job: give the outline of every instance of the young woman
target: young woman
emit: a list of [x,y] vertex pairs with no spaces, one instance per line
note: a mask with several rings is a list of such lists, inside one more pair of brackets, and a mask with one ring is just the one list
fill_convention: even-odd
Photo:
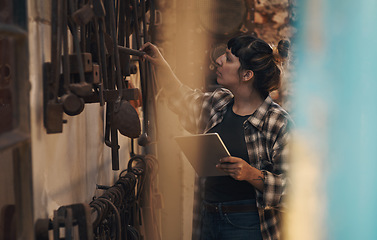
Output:
[[289,116],[278,104],[274,103],[270,97],[269,92],[278,88],[280,84],[280,72],[277,62],[287,55],[289,44],[285,41],[279,41],[278,50],[274,51],[264,40],[250,36],[245,35],[231,39],[228,43],[228,48],[225,53],[216,60],[217,66],[217,82],[224,87],[210,93],[206,93],[188,88],[179,81],[155,45],[147,42],[141,49],[147,53],[144,57],[156,67],[158,81],[164,89],[169,99],[170,108],[179,115],[182,123],[186,129],[194,133],[201,133],[218,132],[230,152],[231,157],[220,159],[217,167],[226,173],[226,176],[210,177],[203,179],[201,186],[204,191],[200,196],[201,210],[198,240],[227,239],[232,240],[243,239],[277,239],[281,238],[280,223],[280,214],[285,193],[287,163],[285,159],[287,149]]

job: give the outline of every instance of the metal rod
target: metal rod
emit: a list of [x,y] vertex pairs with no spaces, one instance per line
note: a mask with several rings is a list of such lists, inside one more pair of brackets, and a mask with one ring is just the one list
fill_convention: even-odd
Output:
[[[78,33],[77,26],[74,25],[76,24],[72,22],[71,26],[71,31],[73,38],[73,40],[77,57],[77,62],[79,71],[79,75],[80,83],[85,83],[85,79],[83,67],[80,44]],[[73,0],[69,0],[69,2],[68,2],[71,15],[73,14],[75,10],[74,8],[74,4]]]
[[28,36],[26,31],[20,27],[15,25],[9,24],[0,23],[0,36],[14,37],[19,38],[25,38]]
[[63,61],[63,65],[64,85],[64,89],[66,93],[70,91],[69,89],[70,79],[70,73],[69,56],[68,37],[67,29],[68,19],[67,10],[68,12],[68,5],[67,1],[62,1],[61,5],[62,11],[62,28],[61,28],[63,39],[63,54],[64,56]]
[[123,92],[122,91],[122,80],[120,66],[119,51],[117,51],[116,46],[118,46],[117,33],[116,25],[115,20],[115,16],[114,3],[110,3],[109,6],[110,17],[111,21],[110,25],[112,38],[113,41],[114,51],[115,62],[117,83],[119,92],[119,97],[115,105],[114,111],[115,109],[116,113],[119,110],[120,104],[122,97]]
[[123,52],[127,54],[137,56],[141,56],[145,55],[145,52],[138,50],[133,49],[121,46],[118,46],[118,50],[121,52]]

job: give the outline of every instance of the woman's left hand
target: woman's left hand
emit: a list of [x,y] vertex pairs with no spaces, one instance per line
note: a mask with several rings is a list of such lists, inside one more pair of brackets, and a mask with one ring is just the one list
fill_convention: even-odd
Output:
[[240,181],[249,179],[252,171],[252,166],[250,166],[247,162],[240,158],[229,156],[231,157],[227,157],[220,159],[220,163],[216,165],[217,168],[223,171],[228,174],[235,179]]

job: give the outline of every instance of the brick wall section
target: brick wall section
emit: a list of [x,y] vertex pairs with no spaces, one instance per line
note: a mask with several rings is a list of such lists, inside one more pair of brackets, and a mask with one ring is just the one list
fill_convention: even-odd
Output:
[[[255,0],[254,23],[254,30],[258,35],[261,38],[270,44],[275,45],[282,39],[288,39],[292,43],[296,30],[293,25],[295,18],[295,2],[292,0]],[[283,67],[282,84],[280,89],[272,93],[271,96],[288,110],[290,110],[290,101],[289,97],[293,94],[293,86],[291,81],[293,73],[293,48],[291,45],[289,60],[284,63]]]

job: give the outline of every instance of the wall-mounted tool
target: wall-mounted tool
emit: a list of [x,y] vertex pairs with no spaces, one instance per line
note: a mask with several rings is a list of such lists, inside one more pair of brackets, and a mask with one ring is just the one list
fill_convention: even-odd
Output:
[[[107,35],[112,40],[110,44],[102,43],[106,45],[107,49],[110,54],[110,58],[107,62],[114,69],[113,74],[108,74],[106,84],[104,81],[104,86],[110,91],[118,90],[118,97],[113,101],[106,101],[107,106],[106,111],[105,144],[112,148],[112,163],[113,170],[119,170],[119,161],[117,137],[118,131],[123,135],[132,138],[138,138],[141,133],[141,126],[138,114],[134,107],[127,101],[122,100],[124,91],[130,91],[127,87],[129,84],[124,79],[132,73],[137,73],[134,68],[134,65],[130,64],[130,56],[141,57],[144,53],[129,47],[129,41],[123,41],[129,37],[129,32],[118,31],[124,24],[118,19],[125,19],[122,16],[126,15],[126,24],[132,22],[130,19],[133,19],[133,23],[136,26],[139,19],[134,17],[130,10],[133,6],[130,1],[117,5],[117,9],[115,11],[113,2],[109,1],[104,4],[105,9],[108,14],[105,19],[108,32],[102,33],[100,28],[100,38],[106,39]],[[127,30],[131,26],[126,26]],[[136,47],[140,46],[139,42]],[[140,34],[135,38],[140,37]]]
[[[84,101],[81,97],[89,95],[92,91],[92,85],[88,83],[81,83],[85,81],[84,70],[84,65],[88,72],[93,70],[90,54],[82,56],[79,49],[77,47],[78,39],[74,37],[76,45],[76,54],[73,55],[78,59],[74,62],[68,52],[68,35],[67,31],[68,19],[68,8],[67,1],[58,0],[52,2],[51,21],[51,62],[46,62],[43,67],[44,75],[43,79],[44,83],[44,123],[47,133],[60,133],[64,130],[62,126],[65,121],[63,119],[63,111],[67,114],[73,116],[82,112],[84,108]],[[76,73],[80,75],[80,82],[76,83],[73,78]],[[75,28],[72,29],[72,35],[75,36]],[[61,54],[62,48],[63,43],[63,58]],[[62,67],[63,73],[60,72]]]
[[44,89],[44,122],[47,132],[47,133],[51,133],[62,132],[63,120],[63,108],[58,98],[60,66],[60,58],[61,50],[60,52],[61,42],[61,27],[62,13],[58,1],[53,1],[51,4],[52,9],[51,10],[51,63],[45,63],[43,67],[44,73],[43,83]]
[[[108,77],[113,75],[113,71],[118,71],[119,67],[115,67],[115,61],[111,62],[107,61],[111,56],[115,57],[115,51],[109,48],[109,41],[112,41],[112,37],[104,31],[106,23],[102,21],[107,13],[101,0],[89,0],[77,10],[78,0],[57,0],[52,2],[51,29],[51,62],[44,63],[43,71],[44,101],[44,123],[47,133],[61,133],[63,130],[63,123],[68,122],[63,119],[63,113],[72,116],[80,114],[84,109],[85,103],[101,103],[101,107],[106,102],[114,102],[114,96],[118,94],[118,101],[138,99],[138,89],[122,89],[121,81],[117,83],[118,88],[104,88],[103,84],[109,86]],[[85,44],[89,38],[89,31],[98,36],[94,41],[97,48],[93,50],[89,44]],[[73,49],[68,49],[68,31],[73,40]],[[92,54],[95,54],[96,62],[93,62]],[[119,109],[120,104],[116,105]]]
[[[103,190],[101,195],[93,197],[93,200],[88,204],[81,203],[63,206],[54,211],[53,219],[37,219],[34,226],[35,240],[49,240],[49,233],[53,233],[53,239],[66,240],[75,239],[76,228],[78,228],[79,239],[136,239],[134,240],[146,238],[139,233],[139,230],[146,227],[141,215],[142,212],[148,212],[152,220],[155,217],[153,212],[155,207],[154,200],[158,190],[154,185],[158,170],[158,161],[153,155],[135,155],[128,163],[127,169],[121,171],[118,179],[113,186],[109,186],[97,185],[97,189]],[[157,236],[149,239],[162,239]]]
[[92,3],[91,2],[93,1],[90,1],[86,4],[85,4],[80,8],[74,12],[72,14],[72,18],[77,24],[78,25],[85,25],[89,23],[93,18],[95,16],[94,7]]
[[[71,80],[71,75],[70,77],[71,71],[70,62],[74,63],[73,62],[69,54],[68,41],[68,34],[66,28],[68,23],[67,8],[67,1],[61,1],[63,6],[62,9],[63,18],[62,23],[62,28],[65,28],[65,32],[63,29],[63,68],[64,88],[65,92],[60,99],[63,106],[63,109],[65,113],[71,116],[78,115],[83,111],[85,103],[83,99],[77,95],[71,92],[70,88]],[[78,64],[73,64],[74,67]],[[84,55],[82,59],[85,59]],[[85,63],[88,62],[84,60]]]
[[[80,43],[77,26],[72,21],[67,23],[72,33],[74,46],[77,59],[77,63],[79,75],[79,82],[77,83],[72,83],[70,86],[71,91],[80,96],[84,97],[90,95],[92,92],[92,85],[86,82],[85,80],[83,63],[81,53]],[[69,9],[73,19],[73,14],[77,13],[74,8],[74,2],[73,0],[69,0]],[[85,12],[81,12],[78,14],[85,14]],[[84,42],[83,39],[81,42]]]
[[118,46],[118,48],[119,52],[120,52],[130,55],[138,56],[142,56],[146,54],[146,53],[142,51],[129,48],[121,46]]
[[[53,219],[38,219],[36,222],[34,227],[35,237],[36,240],[49,240],[49,231],[53,231],[53,240],[59,240],[63,239],[68,240],[74,239],[74,228],[78,228],[78,235],[80,240],[93,240],[93,224],[92,220],[91,207],[87,204],[79,203],[60,207],[59,209],[54,211]],[[61,230],[64,230],[64,238],[60,237],[62,236]]]
[[[57,0],[52,2],[51,31],[51,62],[44,63],[44,123],[48,133],[59,133],[63,132],[64,113],[71,116],[79,115],[88,103],[98,103],[106,107],[105,132],[105,144],[111,148],[112,162],[112,170],[119,170],[119,155],[118,132],[123,135],[132,139],[138,138],[141,133],[141,122],[136,108],[131,105],[129,100],[139,100],[144,104],[145,96],[141,99],[139,89],[131,87],[127,79],[131,74],[140,74],[141,82],[141,93],[147,93],[148,65],[137,59],[145,54],[137,50],[148,38],[145,12],[149,9],[150,1],[138,1],[134,0],[118,1],[88,0]],[[72,37],[73,48],[68,48],[68,37]],[[147,106],[143,104],[143,115],[147,111]],[[131,47],[130,37],[135,44]]]
[[121,134],[131,138],[136,138],[140,136],[141,130],[140,120],[138,115],[136,111],[132,105],[127,101],[122,101],[123,90],[123,86],[120,66],[119,51],[120,48],[129,50],[128,54],[140,54],[141,51],[134,50],[124,47],[118,46],[118,40],[116,32],[115,17],[114,7],[113,4],[109,4],[110,8],[111,25],[111,30],[113,42],[114,50],[114,55],[116,70],[117,86],[119,90],[119,96],[115,102],[114,109],[114,113],[112,117],[113,125]]

